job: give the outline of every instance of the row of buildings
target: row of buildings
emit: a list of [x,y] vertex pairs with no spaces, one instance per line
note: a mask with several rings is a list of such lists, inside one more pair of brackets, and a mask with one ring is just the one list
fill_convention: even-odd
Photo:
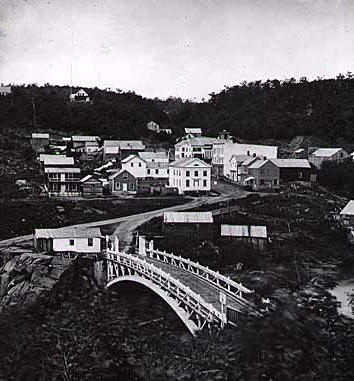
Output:
[[[47,133],[33,133],[31,141],[33,149],[39,154],[47,152],[58,157],[50,159],[57,165],[43,163],[49,195],[69,196],[82,193],[88,196],[101,194],[104,187],[108,188],[112,195],[127,194],[135,194],[141,192],[151,192],[168,193],[174,191],[179,194],[191,192],[209,192],[211,188],[211,179],[221,177],[240,185],[255,190],[278,187],[286,182],[295,181],[316,181],[316,171],[327,161],[341,162],[350,156],[343,148],[319,148],[296,150],[289,158],[278,158],[278,146],[233,143],[232,136],[226,131],[220,132],[217,138],[204,137],[200,128],[190,128],[185,130],[185,136],[168,150],[147,148],[141,140],[103,140],[98,136],[77,136],[53,138]],[[85,176],[81,176],[81,169],[70,160],[64,159],[64,155],[83,156],[87,159],[93,159],[103,164]]]

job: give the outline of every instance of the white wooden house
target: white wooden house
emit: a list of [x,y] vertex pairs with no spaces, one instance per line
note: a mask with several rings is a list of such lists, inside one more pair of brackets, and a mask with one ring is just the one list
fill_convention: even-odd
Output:
[[187,192],[209,192],[211,188],[211,166],[205,162],[200,159],[196,158],[187,158],[178,160],[170,164],[169,171],[169,187],[177,188],[179,194],[183,194]]
[[81,89],[74,93],[71,93],[70,96],[70,100],[71,102],[86,103],[90,102],[90,98],[88,94],[85,90]]
[[35,229],[34,240],[34,246],[37,251],[44,251],[53,254],[96,254],[100,253],[102,249],[103,239],[99,228],[59,228],[55,229]]

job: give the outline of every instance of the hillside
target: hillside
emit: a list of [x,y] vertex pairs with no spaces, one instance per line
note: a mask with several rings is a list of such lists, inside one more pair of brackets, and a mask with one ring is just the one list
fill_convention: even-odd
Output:
[[[317,79],[310,82],[305,77],[298,81],[293,78],[282,82],[275,79],[264,82],[258,81],[227,87],[219,93],[212,93],[209,100],[198,103],[171,97],[166,100],[148,99],[131,92],[116,92],[85,88],[93,103],[87,104],[72,104],[68,102],[71,88],[47,85],[40,87],[33,85],[13,87],[13,97],[0,97],[0,132],[5,133],[18,129],[27,131],[44,130],[58,131],[66,133],[98,134],[106,138],[135,138],[152,136],[146,128],[147,121],[153,120],[165,128],[171,128],[176,136],[182,136],[184,126],[202,126],[205,135],[214,136],[222,129],[228,129],[237,139],[261,142],[271,139],[280,141],[292,139],[297,136],[311,136],[324,144],[345,146],[354,143],[354,78],[350,72],[346,76],[338,75],[336,79]],[[36,122],[34,126],[33,111],[33,101],[35,105]],[[158,139],[167,139],[161,135]]]

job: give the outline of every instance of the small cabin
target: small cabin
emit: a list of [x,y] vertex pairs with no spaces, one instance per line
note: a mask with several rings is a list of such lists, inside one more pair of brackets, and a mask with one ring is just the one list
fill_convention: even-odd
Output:
[[138,189],[138,181],[136,177],[131,173],[127,170],[123,169],[109,177],[110,190],[113,195],[126,194],[136,194]]
[[163,218],[163,228],[164,234],[181,238],[192,238],[196,239],[201,240],[211,239],[214,235],[215,231],[214,230],[213,217],[212,212],[165,212]]
[[268,237],[267,232],[267,226],[253,226],[237,225],[233,225],[221,224],[221,238],[228,239],[228,240],[244,242],[244,243],[251,244],[256,250],[261,252],[266,250],[267,248]]
[[84,197],[88,197],[101,196],[103,193],[103,182],[97,176],[91,175],[89,175],[80,180],[81,185],[82,195]]
[[103,237],[99,228],[58,228],[56,229],[35,229],[34,240],[34,246],[37,251],[42,252],[46,252],[50,254],[99,254],[103,248]]

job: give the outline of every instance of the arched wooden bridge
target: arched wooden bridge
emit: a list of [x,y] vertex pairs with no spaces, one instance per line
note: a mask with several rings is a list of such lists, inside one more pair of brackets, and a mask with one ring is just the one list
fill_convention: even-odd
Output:
[[253,291],[223,275],[188,259],[154,249],[153,242],[143,240],[139,242],[139,255],[131,254],[119,251],[118,239],[116,237],[114,242],[108,243],[107,249],[104,255],[107,261],[107,287],[122,281],[132,281],[146,286],[167,302],[191,332],[193,334],[207,326],[214,326],[223,327],[227,324],[237,325],[238,314],[248,314],[256,316],[261,316],[248,298]]

